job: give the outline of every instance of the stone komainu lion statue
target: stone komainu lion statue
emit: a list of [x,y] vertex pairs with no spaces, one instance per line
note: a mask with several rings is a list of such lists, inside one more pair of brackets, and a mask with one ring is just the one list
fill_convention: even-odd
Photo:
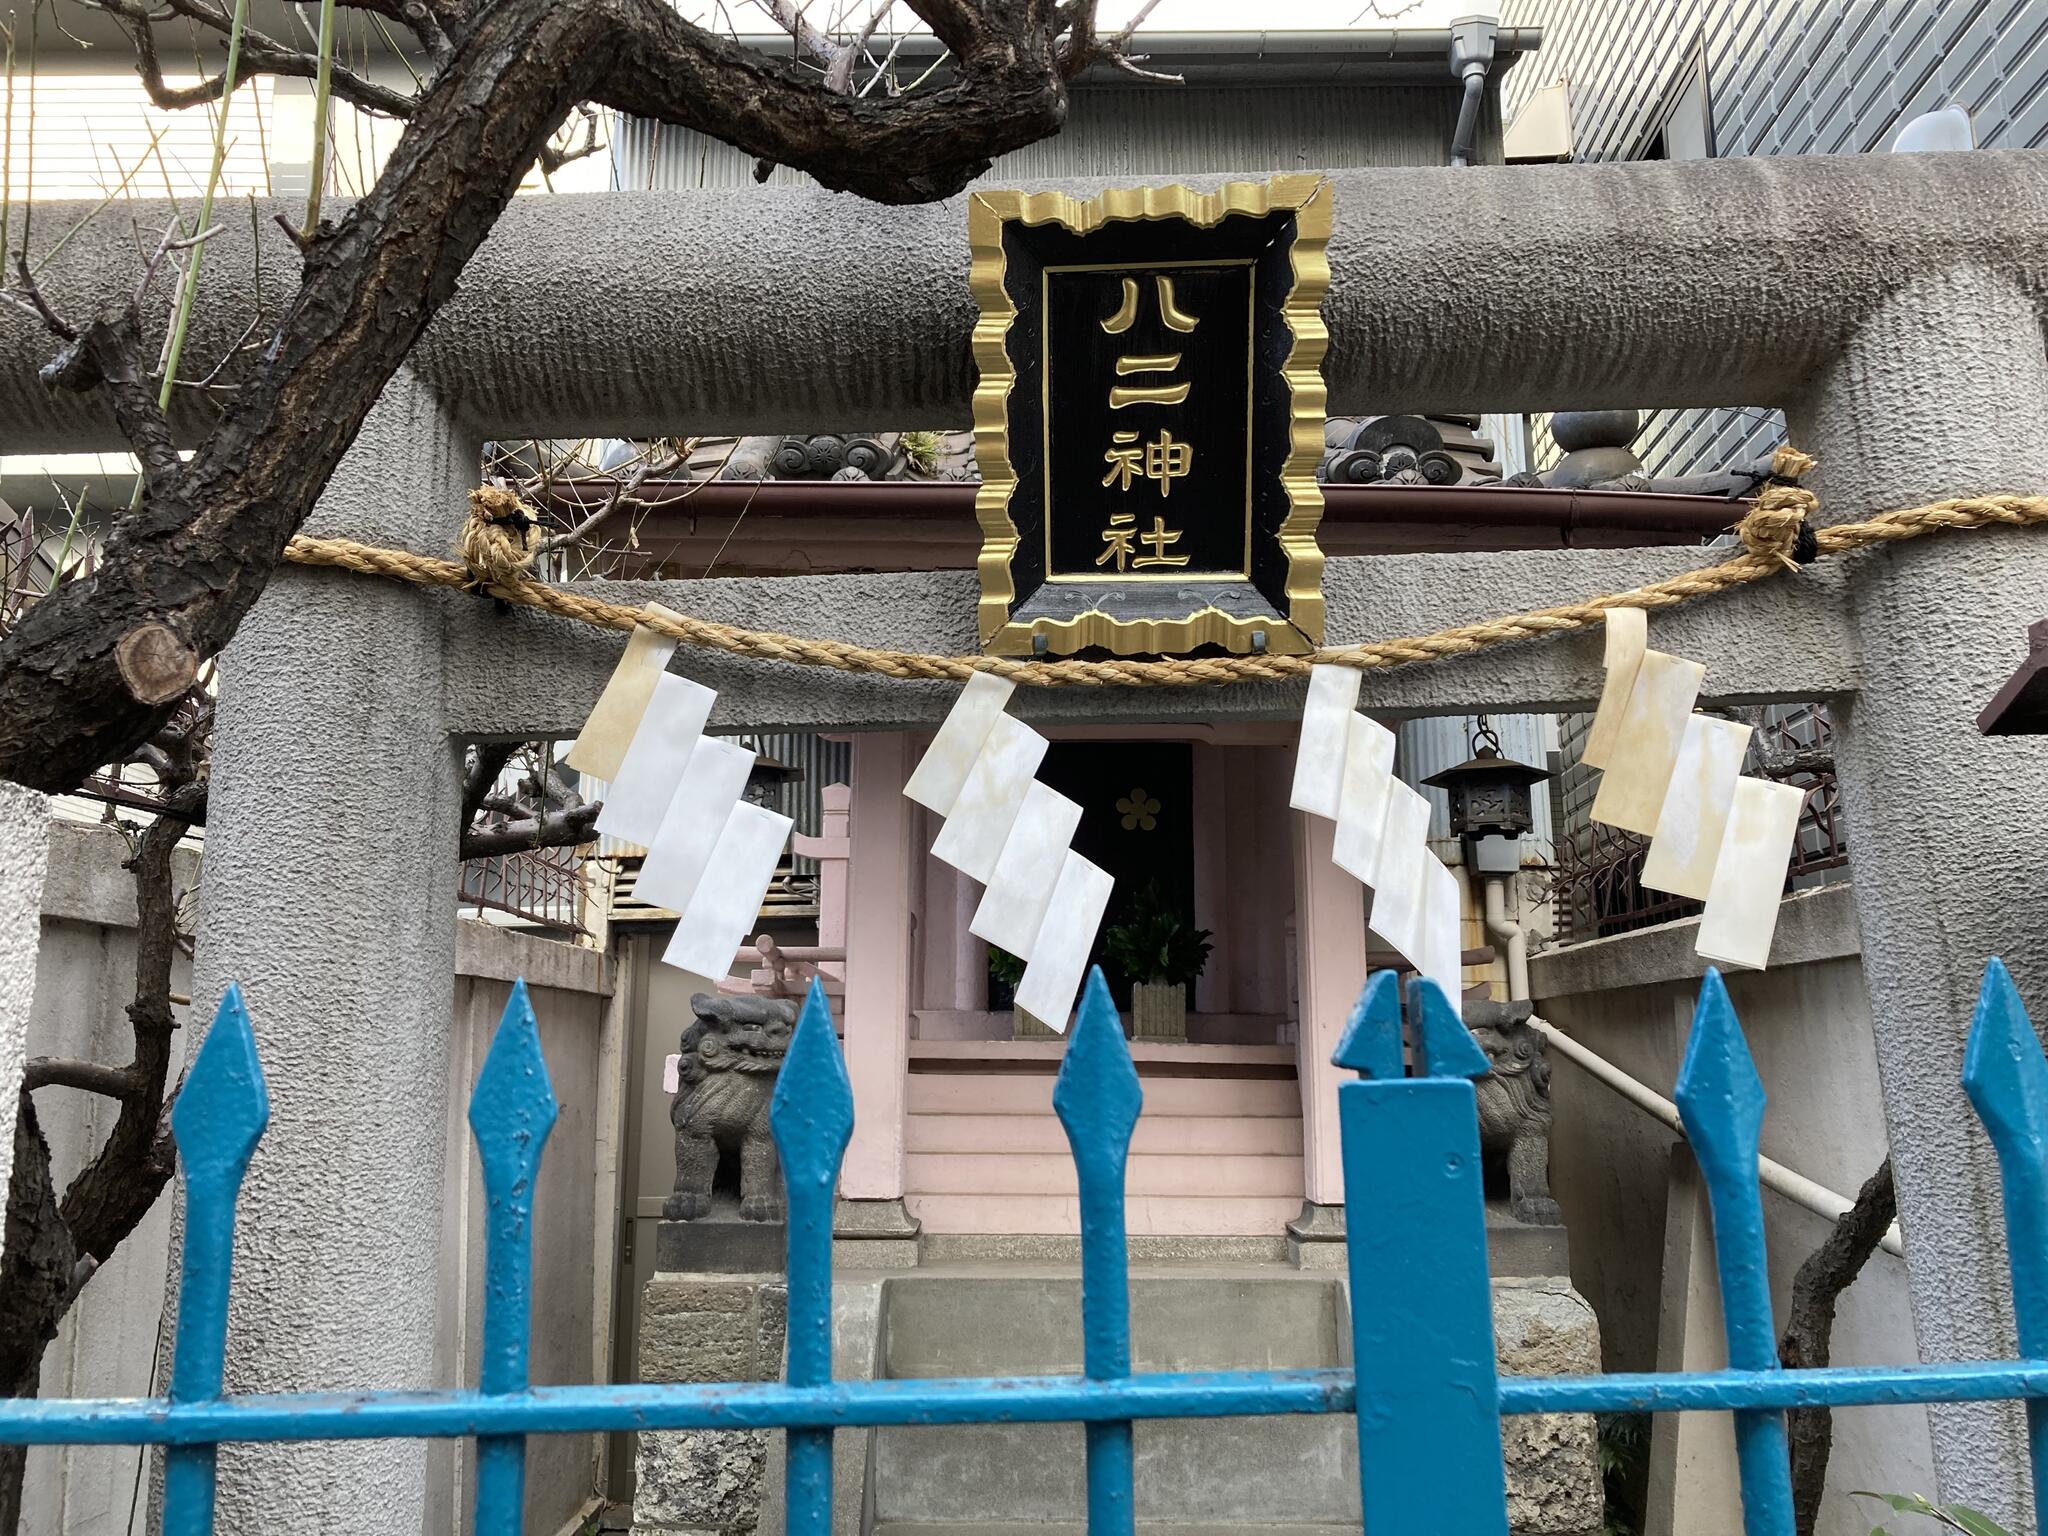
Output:
[[1482,1155],[1489,1164],[1504,1163],[1512,1215],[1522,1223],[1556,1225],[1563,1220],[1548,1183],[1549,1138],[1551,1126],[1550,1073],[1543,1037],[1525,1021],[1500,1024],[1474,1024],[1470,1030],[1490,1061],[1493,1070],[1475,1083]]
[[768,1117],[772,1096],[796,1018],[796,1003],[781,999],[695,995],[690,999],[695,1019],[681,1036],[677,1091],[670,1112],[676,1135],[676,1183],[662,1210],[669,1219],[693,1220],[709,1213],[721,1154],[736,1156],[740,1172],[740,1217],[750,1221],[777,1221],[783,1214],[782,1181]]

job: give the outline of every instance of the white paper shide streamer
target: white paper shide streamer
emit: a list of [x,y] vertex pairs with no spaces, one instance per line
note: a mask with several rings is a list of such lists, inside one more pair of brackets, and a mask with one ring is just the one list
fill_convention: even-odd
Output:
[[1647,620],[1641,609],[1614,609],[1607,612],[1606,680],[1581,761],[1605,770],[1590,813],[1592,820],[1651,837],[1640,879],[1645,887],[1705,902],[1696,942],[1697,953],[1718,963],[1760,969],[1766,967],[1805,794],[1799,788],[1741,776],[1753,729],[1747,725],[1693,712],[1705,667],[1647,648]]
[[647,849],[635,890],[643,900],[678,912],[677,929],[663,957],[664,962],[715,982],[727,974],[756,917],[794,825],[791,818],[745,802],[743,796],[757,754],[738,743],[704,734],[716,693],[699,683],[665,672],[675,644],[649,630],[637,629],[566,760],[575,767],[611,781],[596,822],[600,832]]
[[1067,1026],[1113,885],[1110,875],[1070,849],[1082,807],[1035,779],[1049,745],[1043,735],[1004,713],[1015,685],[979,672],[968,683],[905,786],[904,795],[944,818],[931,853],[985,886],[969,931],[1026,961],[1014,1005],[1062,1034]]
[[1462,996],[1461,887],[1458,876],[1431,853],[1427,842],[1430,814],[1428,799],[1393,775],[1395,737],[1389,729],[1356,710],[1362,674],[1355,668],[1324,664],[1311,669],[1290,797],[1290,807],[1334,822],[1332,861],[1373,892],[1370,929],[1424,976],[1437,981],[1455,1005]]

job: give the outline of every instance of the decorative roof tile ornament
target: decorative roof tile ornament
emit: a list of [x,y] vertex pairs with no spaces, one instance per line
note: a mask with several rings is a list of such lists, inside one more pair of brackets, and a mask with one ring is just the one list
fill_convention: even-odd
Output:
[[982,473],[979,637],[990,654],[1178,655],[1212,646],[1238,653],[1306,654],[1322,641],[1319,465],[1324,451],[1323,321],[1332,194],[1325,179],[1297,174],[1200,193],[1181,186],[1110,189],[1084,202],[1056,192],[978,191],[969,195],[971,284],[981,311],[976,330],[975,446]]

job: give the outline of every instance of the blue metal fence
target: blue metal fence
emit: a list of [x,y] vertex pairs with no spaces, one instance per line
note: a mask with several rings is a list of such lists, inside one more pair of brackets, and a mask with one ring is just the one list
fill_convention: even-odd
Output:
[[771,1109],[789,1197],[786,1381],[529,1388],[533,1183],[556,1110],[525,985],[515,986],[469,1108],[489,1198],[483,1362],[476,1391],[221,1395],[235,1200],[269,1113],[249,1019],[235,988],[223,1002],[171,1116],[186,1177],[187,1215],[173,1373],[164,1399],[0,1402],[0,1443],[159,1444],[167,1447],[163,1518],[165,1536],[203,1536],[213,1530],[214,1454],[219,1443],[473,1436],[478,1442],[476,1529],[487,1536],[519,1532],[528,1434],[689,1428],[786,1430],[788,1531],[819,1536],[832,1525],[832,1433],[846,1428],[932,1424],[1080,1422],[1086,1426],[1089,1525],[1098,1536],[1133,1533],[1133,1424],[1139,1420],[1281,1414],[1356,1414],[1365,1528],[1379,1536],[1506,1536],[1500,1415],[1562,1412],[1720,1410],[1735,1414],[1746,1536],[1791,1536],[1793,1524],[1783,1411],[1796,1406],[2025,1400],[2029,1416],[2037,1521],[2048,1522],[2048,1063],[2002,964],[1986,969],[1962,1081],[2001,1158],[2021,1361],[1788,1371],[1777,1366],[1756,1168],[1764,1094],[1722,982],[1707,972],[1676,1094],[1710,1197],[1731,1368],[1714,1372],[1505,1379],[1496,1376],[1474,1090],[1488,1063],[1433,982],[1410,983],[1408,1052],[1394,975],[1370,977],[1334,1059],[1360,1076],[1338,1090],[1350,1230],[1392,1233],[1393,1241],[1351,1248],[1353,1369],[1132,1375],[1123,1192],[1125,1159],[1143,1097],[1105,982],[1092,973],[1053,1094],[1076,1159],[1082,1207],[1083,1377],[835,1382],[831,1379],[831,1235],[834,1182],[853,1125],[852,1095],[823,994],[815,984],[792,1040]]

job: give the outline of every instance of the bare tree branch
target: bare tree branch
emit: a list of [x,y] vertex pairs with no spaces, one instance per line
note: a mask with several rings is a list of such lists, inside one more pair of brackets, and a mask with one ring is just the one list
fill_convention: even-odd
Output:
[[670,452],[666,457],[657,459],[650,454],[625,477],[618,481],[600,505],[570,528],[546,538],[539,544],[538,554],[549,554],[580,543],[624,505],[641,506],[634,495],[649,478],[665,477],[681,467],[688,460],[689,448],[685,445]]
[[69,1058],[33,1057],[25,1064],[24,1087],[30,1089],[51,1086],[69,1087],[118,1099],[125,1099],[136,1092],[141,1083],[130,1069]]
[[460,813],[460,825],[466,830],[474,822],[507,763],[517,749],[517,743],[484,743],[473,748],[465,780]]
[[[142,374],[118,347],[86,346],[57,381],[82,384],[95,372],[117,389],[117,410],[155,467],[140,506],[117,524],[92,572],[39,599],[0,644],[0,775],[37,788],[65,790],[149,738],[174,703],[135,684],[120,660],[137,635],[154,635],[198,661],[218,653],[254,602],[374,402],[443,303],[507,202],[578,102],[611,106],[719,137],[746,153],[804,170],[824,185],[890,204],[928,201],[957,193],[995,157],[1058,131],[1068,107],[1056,29],[1063,15],[1050,1],[917,0],[915,7],[954,57],[945,83],[897,98],[832,93],[814,70],[691,25],[665,0],[480,0],[449,30],[454,49],[415,100],[355,99],[410,118],[373,189],[323,232],[306,258],[300,291],[209,434],[174,468],[160,421],[119,404]],[[246,68],[310,72],[314,58],[257,36],[243,42]],[[211,27],[218,8],[173,0],[180,13]],[[104,0],[119,15],[142,0]]]
[[[150,22],[154,13],[140,0],[91,0],[92,4],[124,21],[137,50],[137,72],[154,105],[165,110],[177,110],[220,100],[225,82],[221,75],[206,77],[190,87],[171,87],[165,82]],[[245,27],[238,64],[238,85],[259,73],[313,80],[318,74],[318,55],[290,47]],[[338,62],[333,65],[330,86],[334,95],[366,110],[398,118],[409,117],[414,104],[413,96],[362,78]],[[229,17],[212,8],[185,0],[171,0],[180,15],[225,34],[230,27]]]
[[[145,350],[138,305],[132,300],[120,313],[94,320],[81,331],[74,332],[67,346],[41,372],[48,386],[82,392],[104,387],[109,395],[119,427],[138,457],[146,487],[159,488],[169,483],[183,464],[174,439],[142,360]],[[21,276],[28,279],[24,262]]]
[[550,847],[577,847],[596,839],[595,821],[602,804],[594,802],[571,809],[464,831],[460,847],[462,861],[502,856],[527,850]]
[[[1830,1364],[1832,1331],[1839,1297],[1858,1276],[1897,1216],[1891,1161],[1888,1157],[1860,1190],[1854,1203],[1796,1273],[1787,1325],[1779,1345],[1780,1362],[1788,1369],[1820,1368]],[[1832,1413],[1824,1406],[1787,1411],[1796,1536],[1812,1536],[1818,1517],[1832,1445]]]

